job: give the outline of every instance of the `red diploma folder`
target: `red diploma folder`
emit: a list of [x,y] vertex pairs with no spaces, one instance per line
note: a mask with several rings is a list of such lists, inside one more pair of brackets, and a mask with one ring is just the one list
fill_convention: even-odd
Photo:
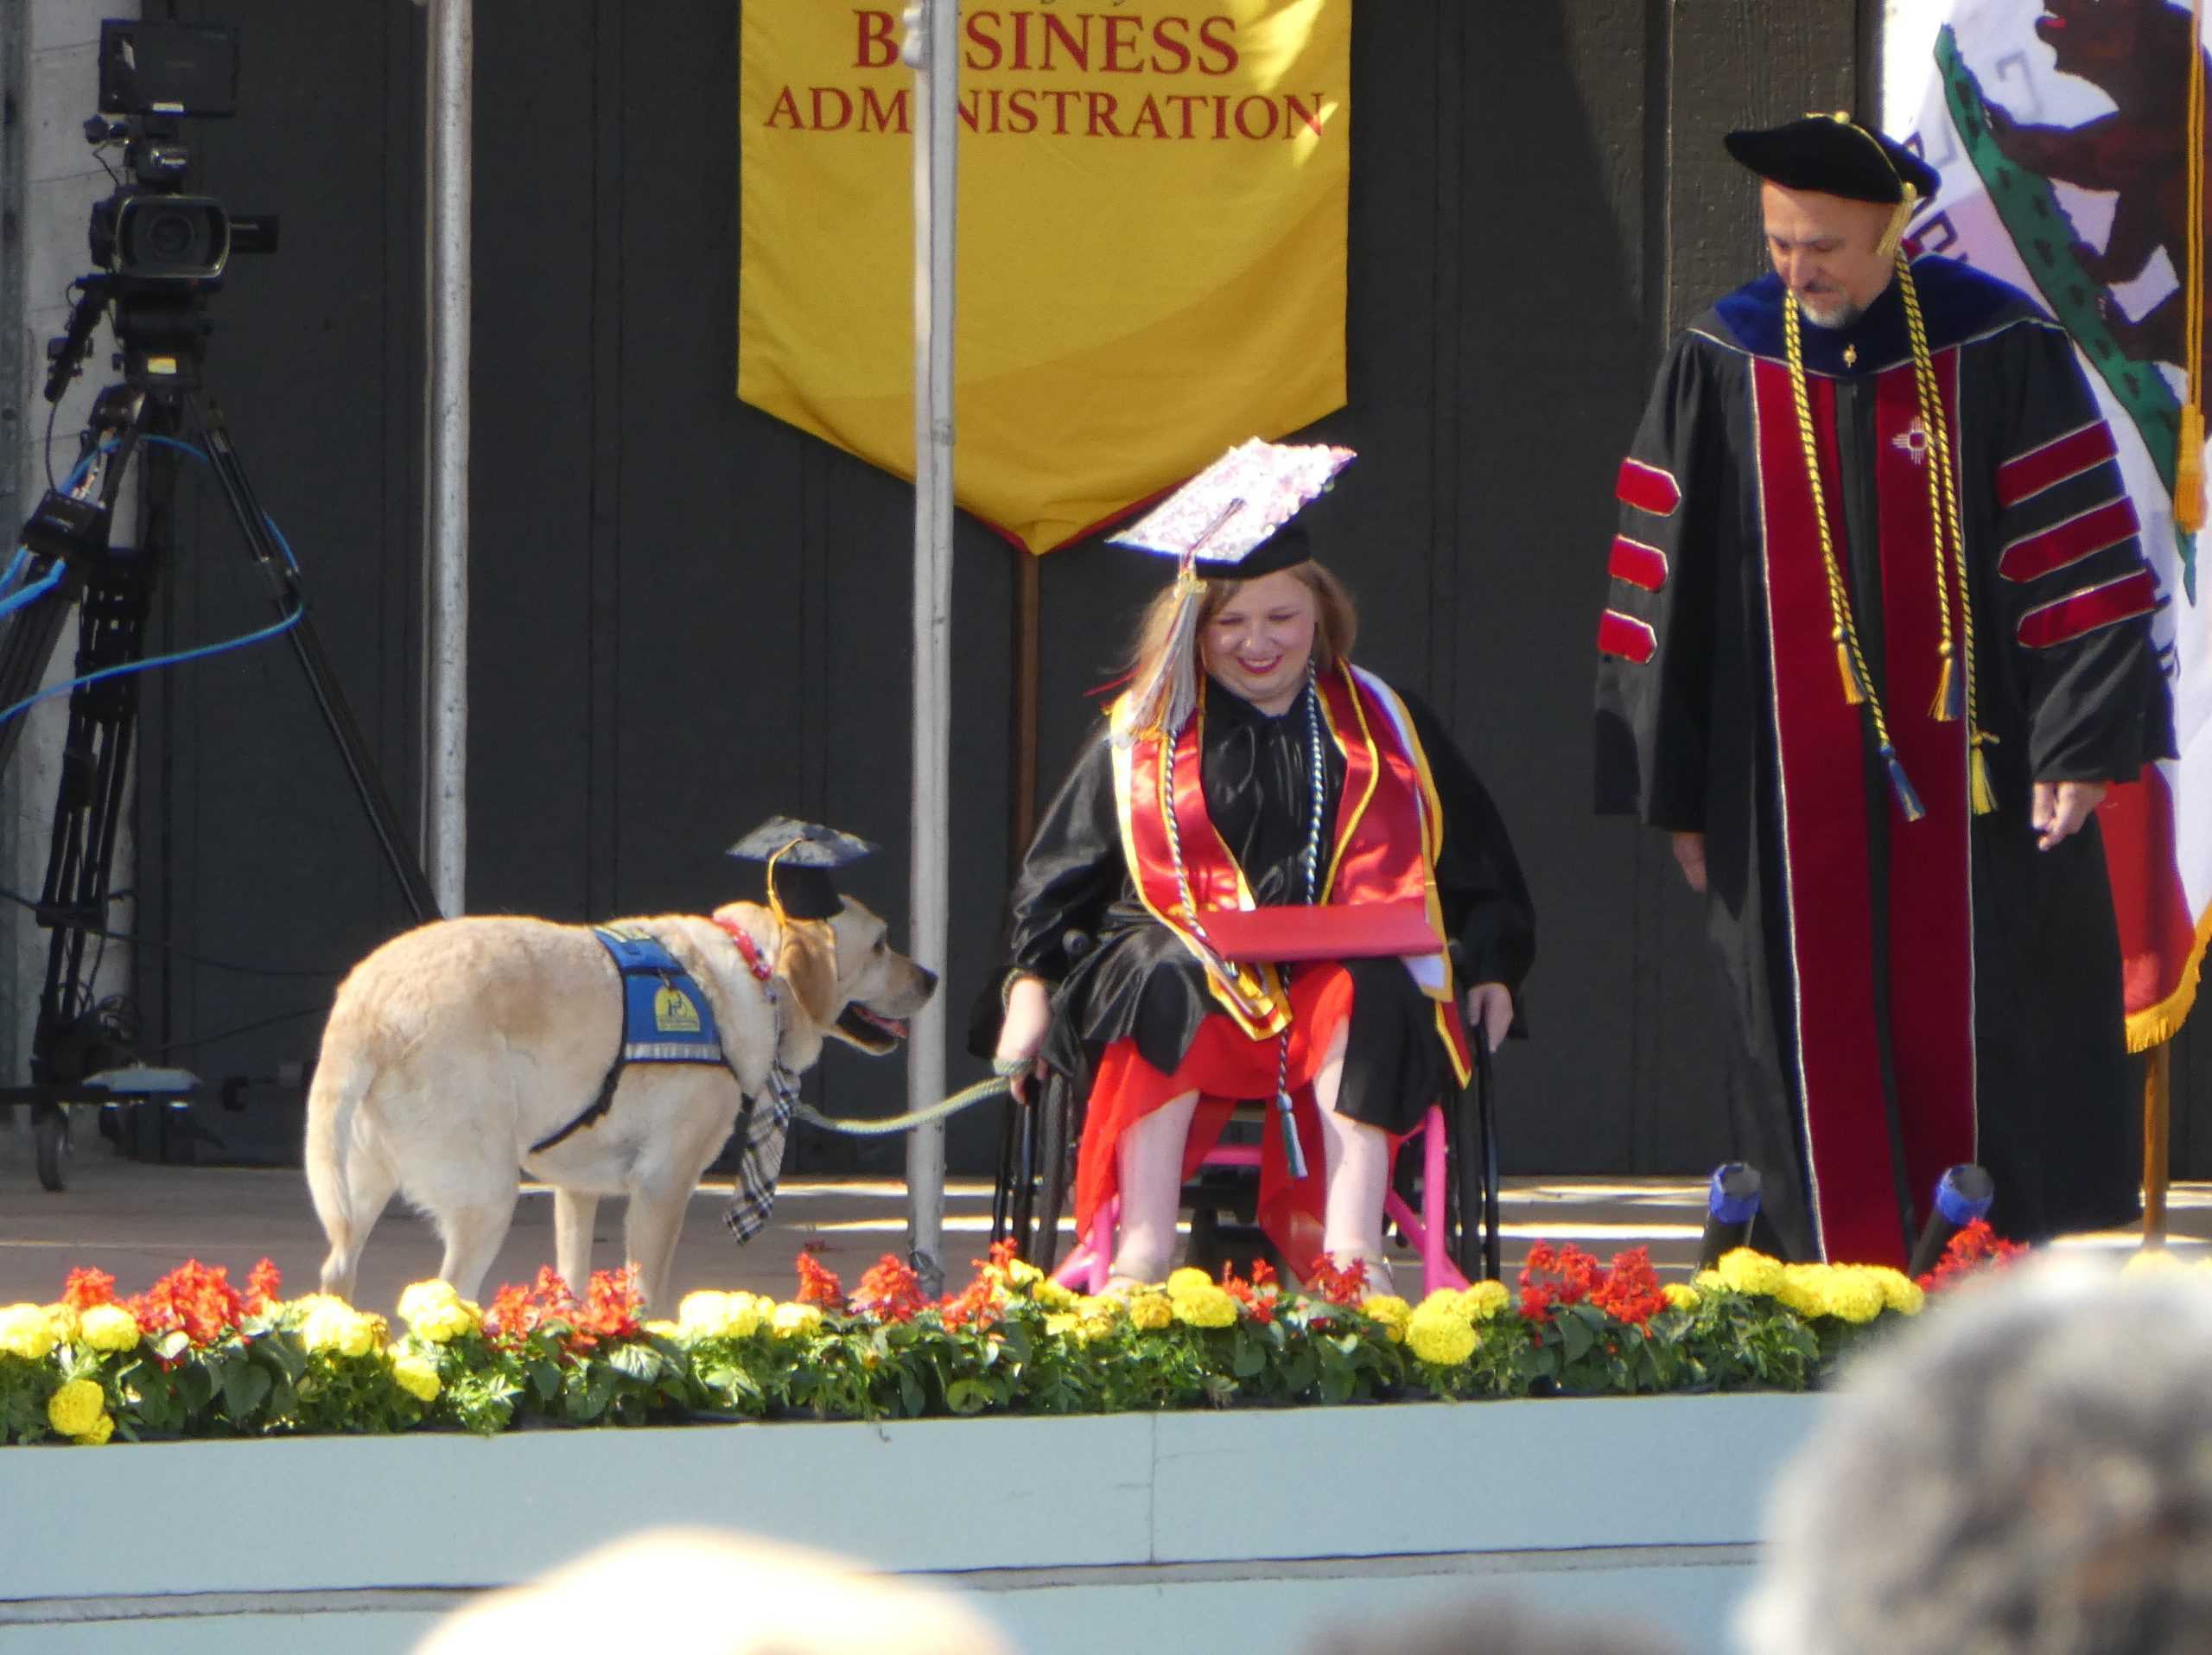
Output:
[[1224,958],[1254,964],[1436,953],[1440,945],[1430,926],[1425,901],[1410,899],[1394,901],[1207,910],[1201,916],[1206,937]]

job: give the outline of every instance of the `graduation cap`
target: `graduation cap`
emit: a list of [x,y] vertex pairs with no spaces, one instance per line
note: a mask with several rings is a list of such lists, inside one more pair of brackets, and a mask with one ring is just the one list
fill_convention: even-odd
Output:
[[762,863],[767,904],[786,918],[812,920],[828,920],[842,910],[843,903],[834,886],[833,872],[875,851],[875,844],[828,827],[780,816],[771,818],[730,846],[728,855],[745,861]]
[[1109,543],[1178,560],[1178,606],[1167,647],[1145,681],[1133,689],[1128,729],[1179,730],[1195,702],[1194,652],[1199,595],[1205,580],[1250,580],[1307,562],[1313,554],[1306,529],[1294,519],[1356,455],[1351,449],[1328,444],[1274,444],[1255,438],[1230,449],[1130,528],[1109,538]]
[[1752,172],[1786,188],[1825,194],[1847,199],[1889,205],[1932,199],[1939,187],[1939,174],[1905,146],[1857,124],[1846,113],[1809,115],[1770,129],[1733,130],[1722,139],[1729,155]]

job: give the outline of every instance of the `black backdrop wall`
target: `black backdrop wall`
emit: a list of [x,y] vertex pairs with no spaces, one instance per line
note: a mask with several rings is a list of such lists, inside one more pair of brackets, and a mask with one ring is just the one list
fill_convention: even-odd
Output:
[[[1354,45],[1349,405],[1315,430],[1363,454],[1322,551],[1363,600],[1363,659],[1441,708],[1503,805],[1535,887],[1542,928],[1533,1041],[1505,1064],[1508,1168],[1574,1173],[1695,1171],[1724,1154],[1714,991],[1698,913],[1659,842],[1589,813],[1587,697],[1613,474],[1666,332],[1755,269],[1753,197],[1716,142],[1728,126],[1872,101],[1872,0],[1776,6],[1756,0],[1363,0]],[[477,0],[468,907],[575,919],[712,905],[730,889],[723,845],[772,811],[829,820],[880,841],[885,854],[851,883],[887,913],[902,912],[907,845],[910,491],[734,400],[737,7],[722,0]],[[240,264],[220,298],[210,373],[264,496],[304,561],[331,648],[388,775],[411,798],[419,744],[422,11],[404,0],[306,8],[287,0],[192,0],[177,12],[245,27],[243,114],[199,132],[207,187],[234,207],[283,213],[282,256]],[[281,968],[343,967],[405,920],[289,657],[270,647],[163,677],[153,689],[137,812],[143,926],[200,954]],[[957,540],[952,1015],[991,977],[1008,855],[1014,552],[965,519]],[[152,1039],[207,1074],[257,1073],[313,1051],[328,979],[246,977],[147,950],[141,977]],[[1083,545],[1044,563],[1041,760],[1051,786],[1154,572],[1109,549]],[[243,631],[267,611],[212,496],[192,497],[161,624],[181,640]],[[831,1111],[883,1114],[900,1106],[899,1070],[836,1050],[810,1085]],[[291,1155],[297,1109],[271,1091],[243,1114],[210,1117],[234,1159]],[[2190,1169],[2192,1119],[2212,1113],[2212,1055],[2177,1063],[2177,1162]],[[855,1150],[804,1136],[803,1165],[894,1167],[895,1145]],[[952,1133],[955,1170],[984,1167],[990,1123],[970,1117]]]

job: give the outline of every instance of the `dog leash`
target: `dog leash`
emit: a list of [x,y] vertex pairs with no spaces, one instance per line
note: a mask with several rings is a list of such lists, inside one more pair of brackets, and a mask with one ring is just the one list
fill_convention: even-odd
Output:
[[1016,1060],[1004,1066],[995,1061],[995,1076],[970,1085],[930,1106],[890,1117],[864,1119],[841,1119],[825,1116],[804,1103],[793,1099],[791,1108],[791,1116],[817,1127],[848,1136],[881,1136],[910,1130],[948,1117],[990,1098],[1007,1094],[1013,1080],[1027,1065],[1027,1060]]

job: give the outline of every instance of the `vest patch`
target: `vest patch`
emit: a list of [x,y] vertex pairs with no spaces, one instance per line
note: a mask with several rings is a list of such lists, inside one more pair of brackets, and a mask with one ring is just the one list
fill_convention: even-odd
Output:
[[699,985],[659,941],[635,927],[594,927],[594,934],[607,949],[621,975],[624,997],[624,1024],[620,1054],[622,1062],[723,1063],[724,1056],[712,1009]]

